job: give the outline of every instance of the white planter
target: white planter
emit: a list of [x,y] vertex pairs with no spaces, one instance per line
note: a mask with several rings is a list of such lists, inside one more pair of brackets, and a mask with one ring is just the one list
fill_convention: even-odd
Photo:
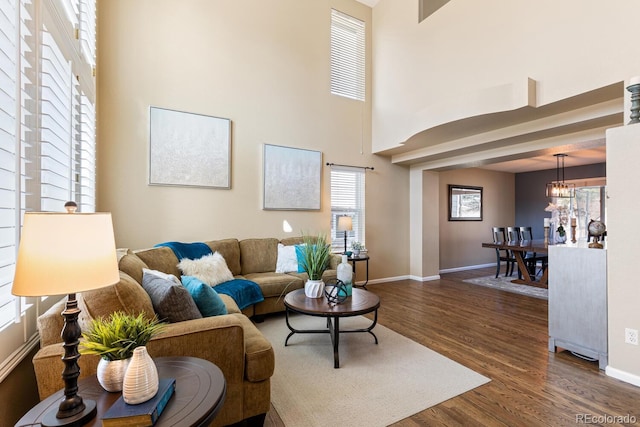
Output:
[[98,364],[96,373],[98,381],[105,390],[109,392],[118,392],[122,391],[124,378],[127,368],[131,360],[130,358],[126,359],[110,361],[106,359],[101,358]]
[[305,295],[310,298],[318,298],[323,297],[325,284],[322,280],[308,280],[305,284]]
[[158,392],[159,380],[157,369],[155,363],[148,353],[146,347],[142,346],[134,349],[134,353],[124,378],[122,396],[124,401],[129,404],[136,404],[144,402],[152,398]]

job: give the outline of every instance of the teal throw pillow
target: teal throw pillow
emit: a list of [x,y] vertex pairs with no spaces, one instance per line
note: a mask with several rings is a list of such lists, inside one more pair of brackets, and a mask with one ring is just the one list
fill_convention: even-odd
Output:
[[212,287],[193,276],[182,276],[181,279],[184,286],[189,292],[202,316],[204,317],[208,317],[227,314],[227,310],[226,306],[216,291]]
[[304,256],[303,252],[304,248],[304,244],[300,244],[302,245],[295,245],[295,250],[298,263],[298,266],[297,273],[303,273],[305,272],[304,265]]

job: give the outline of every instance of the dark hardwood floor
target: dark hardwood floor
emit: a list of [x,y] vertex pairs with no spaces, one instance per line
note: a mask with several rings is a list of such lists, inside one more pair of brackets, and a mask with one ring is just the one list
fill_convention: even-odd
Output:
[[[369,285],[368,289],[380,296],[379,323],[490,378],[491,382],[398,422],[394,426],[558,426],[582,424],[601,425],[640,425],[640,388],[609,377],[599,370],[597,363],[581,359],[568,352],[548,353],[547,301],[465,283],[463,279],[490,275],[496,271],[492,268],[444,274],[440,280],[428,282],[403,281]],[[272,406],[265,423],[268,427],[284,425]],[[625,417],[632,422],[617,422]]]

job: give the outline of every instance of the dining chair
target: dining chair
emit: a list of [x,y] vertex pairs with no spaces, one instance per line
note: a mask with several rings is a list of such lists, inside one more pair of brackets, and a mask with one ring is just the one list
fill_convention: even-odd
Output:
[[[530,274],[534,276],[536,275],[537,267],[538,263],[540,263],[540,268],[537,272],[542,272],[546,269],[548,261],[548,255],[540,255],[533,252],[529,252],[527,253],[523,253],[523,258]],[[533,240],[532,227],[528,226],[519,226],[519,236],[521,241],[528,240]],[[520,271],[519,276],[520,278]]]
[[[508,250],[503,250],[496,248],[496,273],[495,277],[497,278],[500,274],[500,270],[501,262],[504,261],[506,262],[506,266],[505,277],[512,275],[515,262],[515,258],[512,252]],[[495,243],[501,243],[507,241],[506,231],[505,227],[492,227],[493,241]]]

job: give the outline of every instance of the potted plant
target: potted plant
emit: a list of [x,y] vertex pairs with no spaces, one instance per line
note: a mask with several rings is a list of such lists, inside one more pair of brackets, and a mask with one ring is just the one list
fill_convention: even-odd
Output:
[[143,312],[136,316],[122,312],[114,312],[109,317],[92,319],[88,329],[82,333],[83,339],[80,345],[80,354],[96,354],[101,357],[97,370],[97,377],[99,382],[106,391],[121,391],[125,373],[135,349],[146,345],[150,339],[160,333],[165,326],[156,317],[148,318]]
[[313,298],[318,298],[322,296],[324,291],[324,283],[322,280],[323,273],[328,267],[331,256],[331,248],[324,235],[320,234],[314,237],[303,236],[303,245],[299,246],[300,250],[300,263],[303,270],[307,273],[309,278],[305,284],[305,296]]
[[561,222],[560,224],[556,230],[558,234],[556,241],[559,243],[564,243],[566,240],[566,231],[563,226]]
[[363,249],[363,245],[359,242],[357,241],[353,241],[351,244],[352,249],[353,251],[353,255],[354,257],[358,257],[360,255],[360,251]]

